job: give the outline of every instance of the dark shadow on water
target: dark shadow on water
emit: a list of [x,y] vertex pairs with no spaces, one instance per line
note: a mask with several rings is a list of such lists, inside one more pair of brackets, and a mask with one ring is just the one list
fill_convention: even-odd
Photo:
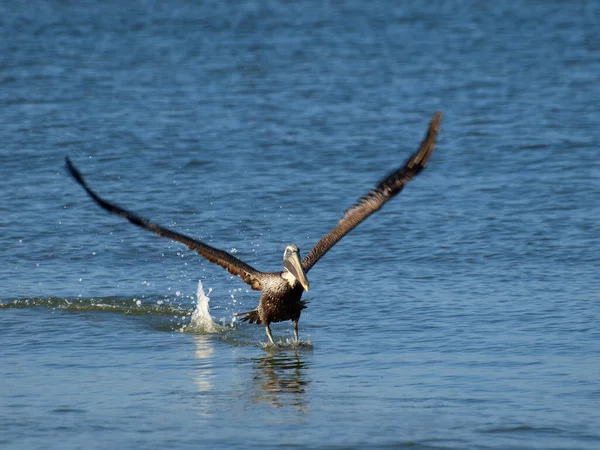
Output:
[[275,348],[266,352],[265,356],[253,359],[255,373],[253,377],[254,391],[253,397],[256,402],[268,404],[276,408],[289,406],[294,407],[300,412],[308,413],[308,405],[306,394],[311,382],[308,372],[310,364],[306,362],[306,350],[298,349],[279,349]]

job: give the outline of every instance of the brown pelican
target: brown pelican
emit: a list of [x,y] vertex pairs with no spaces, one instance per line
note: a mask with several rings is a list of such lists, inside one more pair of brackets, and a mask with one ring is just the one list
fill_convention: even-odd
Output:
[[392,172],[382,180],[370,191],[346,211],[336,226],[314,246],[301,262],[299,248],[295,245],[288,245],[284,251],[283,262],[284,270],[270,273],[259,271],[225,251],[210,246],[176,231],[163,227],[103,199],[90,188],[79,171],[67,157],[66,162],[69,173],[86,191],[93,200],[110,213],[123,217],[133,224],[151,231],[158,235],[182,243],[208,260],[225,268],[233,275],[237,275],[254,289],[262,292],[258,307],[254,310],[237,314],[243,316],[241,320],[264,325],[269,341],[274,344],[270,328],[270,323],[291,320],[293,324],[294,338],[298,342],[298,321],[306,303],[301,300],[303,292],[309,290],[308,272],[327,251],[355,227],[403,189],[404,185],[420,172],[427,164],[434,149],[442,114],[438,111],[433,117],[426,135],[419,149],[406,162],[403,166]]

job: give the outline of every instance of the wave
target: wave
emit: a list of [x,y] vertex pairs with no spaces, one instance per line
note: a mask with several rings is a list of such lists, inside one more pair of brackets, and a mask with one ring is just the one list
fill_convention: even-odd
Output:
[[54,297],[42,298],[38,297],[14,299],[0,303],[0,309],[19,308],[32,308],[41,307],[71,311],[99,311],[141,315],[145,314],[158,315],[191,315],[193,310],[192,305],[181,303],[175,303],[168,301],[149,298],[140,299],[138,298],[126,298],[114,297],[82,298],[66,298]]
[[268,352],[276,352],[282,350],[289,350],[312,349],[313,345],[311,341],[304,341],[296,342],[289,338],[281,336],[277,339],[277,345],[257,341],[253,338],[231,332],[237,329],[238,323],[235,316],[226,316],[217,320],[211,315],[209,305],[211,288],[205,293],[199,280],[197,291],[197,302],[192,302],[189,298],[168,300],[158,297],[108,297],[86,298],[41,297],[21,298],[4,301],[0,301],[0,309],[39,308],[79,312],[92,311],[130,315],[148,315],[162,317],[168,320],[153,321],[152,327],[156,329],[173,332],[179,332],[203,335],[211,334],[220,335],[218,338],[236,346],[259,346]]

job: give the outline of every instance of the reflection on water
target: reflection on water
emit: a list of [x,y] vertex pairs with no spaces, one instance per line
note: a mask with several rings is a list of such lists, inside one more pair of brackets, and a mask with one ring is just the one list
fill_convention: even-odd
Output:
[[282,352],[274,351],[267,353],[264,357],[254,359],[256,370],[253,380],[255,387],[254,397],[258,402],[270,404],[274,407],[295,406],[299,411],[304,413],[308,412],[308,406],[306,398],[306,392],[310,384],[310,379],[307,375],[308,366],[301,354],[296,350]]
[[[233,392],[244,392],[243,396],[249,398],[252,403],[265,404],[276,408],[287,407],[294,407],[299,413],[304,414],[308,412],[308,406],[307,393],[311,380],[308,375],[309,364],[304,356],[311,349],[301,348],[285,349],[280,347],[261,351],[261,356],[253,358],[244,357],[237,361],[239,370],[236,375],[241,377],[242,383],[239,387],[234,380]],[[197,334],[193,336],[195,347],[195,356],[198,362],[198,367],[194,375],[194,381],[199,395],[197,405],[203,417],[208,418],[214,416],[215,406],[215,400],[219,395],[229,389],[222,384],[227,384],[226,379],[216,376],[213,365],[215,358],[215,341],[214,335],[205,335]],[[251,352],[251,347],[246,350]]]
[[212,382],[214,375],[212,368],[211,361],[214,351],[213,345],[208,335],[194,335],[195,351],[195,357],[199,360],[200,364],[194,378],[194,383],[197,387],[200,394],[198,397],[199,400],[197,405],[203,417],[207,418],[213,416],[212,400],[209,394],[214,390],[214,386]]

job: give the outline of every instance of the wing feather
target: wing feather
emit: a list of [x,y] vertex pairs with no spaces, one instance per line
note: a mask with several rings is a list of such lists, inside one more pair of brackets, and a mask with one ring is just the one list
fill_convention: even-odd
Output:
[[67,168],[70,174],[86,191],[91,198],[101,207],[111,213],[124,218],[135,225],[153,232],[158,235],[181,243],[185,245],[190,249],[195,251],[208,260],[226,269],[232,274],[238,276],[255,290],[261,290],[261,276],[263,273],[259,271],[225,251],[215,248],[176,231],[163,227],[103,199],[90,188],[79,171],[73,164],[67,156],[66,161]]
[[355,227],[373,213],[378,210],[389,200],[400,192],[408,181],[417,175],[427,164],[435,148],[436,139],[439,129],[442,113],[436,112],[430,124],[427,133],[418,151],[411,156],[402,167],[396,169],[378,183],[375,188],[370,191],[346,211],[336,227],[320,240],[306,256],[302,263],[304,269],[307,273],[327,251]]

